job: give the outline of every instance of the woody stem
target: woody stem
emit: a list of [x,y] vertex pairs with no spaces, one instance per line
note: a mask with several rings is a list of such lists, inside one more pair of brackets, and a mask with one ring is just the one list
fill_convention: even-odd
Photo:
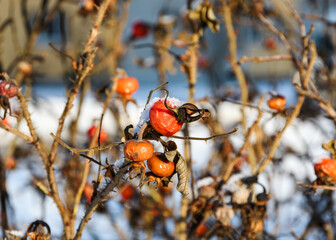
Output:
[[143,134],[148,124],[146,121],[142,126],[139,132],[138,140],[142,140],[143,136]]

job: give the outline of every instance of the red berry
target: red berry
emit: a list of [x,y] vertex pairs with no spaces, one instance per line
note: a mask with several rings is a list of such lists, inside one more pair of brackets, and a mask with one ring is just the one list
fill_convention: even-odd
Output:
[[18,88],[15,84],[11,82],[6,80],[2,80],[0,83],[0,95],[2,95],[8,98],[11,98],[17,96],[18,92]]
[[195,234],[198,237],[202,237],[206,235],[209,231],[209,229],[203,221],[201,224],[197,226]]
[[[156,101],[149,111],[149,114],[150,122],[153,128],[159,133],[165,136],[171,136],[173,135],[181,129],[183,125],[183,123],[179,122],[173,112],[165,107],[163,100]],[[174,107],[176,106],[172,106],[168,101],[167,103],[170,107]]]
[[121,188],[120,191],[121,198],[122,202],[126,202],[130,200],[134,197],[135,193],[135,188],[131,185],[129,184],[127,184]]
[[132,38],[139,39],[139,38],[143,38],[147,36],[149,32],[149,26],[146,24],[140,21],[136,21],[138,22],[134,22],[132,28]]
[[275,50],[277,47],[277,42],[276,38],[272,37],[267,37],[269,38],[266,38],[264,43],[265,47],[269,50]]
[[[98,128],[96,127],[98,126],[93,125],[87,132],[87,134],[90,140],[92,139],[94,135]],[[100,136],[100,142],[105,142],[107,140],[108,136],[107,132],[105,130],[101,129]]]

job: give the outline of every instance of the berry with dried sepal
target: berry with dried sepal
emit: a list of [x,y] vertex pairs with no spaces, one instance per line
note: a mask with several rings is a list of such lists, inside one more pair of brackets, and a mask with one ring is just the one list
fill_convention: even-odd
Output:
[[319,180],[321,180],[326,183],[335,183],[336,181],[336,162],[334,159],[330,158],[323,158],[320,162],[315,164],[314,167],[314,169],[315,173]]
[[162,177],[166,177],[170,176],[174,173],[175,169],[175,163],[173,162],[168,161],[163,153],[155,152],[153,155],[149,160],[148,158],[147,165],[148,167],[152,172],[154,174],[157,176]]
[[[149,112],[149,114],[150,122],[153,128],[159,133],[165,136],[171,136],[178,132],[182,127],[183,123],[178,121],[173,111],[167,109],[165,105],[164,100],[160,100],[154,103]],[[167,102],[167,104],[171,107],[176,107],[171,104],[172,103]]]
[[152,144],[147,140],[137,140],[134,139],[127,141],[124,147],[124,153],[126,158],[133,161],[137,162],[144,161],[152,157],[154,150],[154,148]]

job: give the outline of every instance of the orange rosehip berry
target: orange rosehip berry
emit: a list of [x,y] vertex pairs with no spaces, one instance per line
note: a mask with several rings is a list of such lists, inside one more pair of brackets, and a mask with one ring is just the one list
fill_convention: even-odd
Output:
[[314,166],[314,170],[317,177],[323,179],[327,178],[333,182],[336,182],[336,162],[334,159],[328,158],[323,158],[320,162],[315,164]]
[[163,153],[155,152],[153,155],[149,160],[148,158],[147,164],[148,168],[157,176],[162,177],[167,177],[173,174],[175,169],[175,165],[174,162],[172,162],[168,161]]
[[120,95],[127,96],[132,94],[137,91],[138,87],[139,87],[139,83],[137,79],[133,77],[126,77],[118,79],[116,86],[116,92],[120,94]]
[[125,157],[133,161],[139,162],[140,161],[144,161],[152,157],[154,151],[154,147],[153,146],[148,140],[137,140],[133,139],[128,141],[127,141],[124,147],[124,151]]
[[280,111],[284,110],[284,107],[286,103],[286,98],[283,96],[279,94],[275,96],[274,96],[270,99],[268,101],[268,106],[272,109]]

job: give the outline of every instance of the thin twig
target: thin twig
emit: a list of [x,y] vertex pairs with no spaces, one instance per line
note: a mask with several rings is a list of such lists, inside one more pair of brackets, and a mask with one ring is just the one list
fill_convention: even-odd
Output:
[[290,55],[274,55],[272,56],[267,56],[251,57],[243,56],[238,60],[237,64],[242,64],[246,62],[260,63],[264,62],[277,61],[285,61],[292,60],[292,56]]
[[[93,49],[93,44],[98,34],[98,31],[102,23],[106,11],[111,0],[105,0],[100,7],[98,11],[96,19],[94,25],[91,30],[88,40],[82,53],[82,56],[87,55],[84,61],[87,62],[86,63],[82,71],[81,71],[76,75],[76,79],[75,84],[72,90],[70,91],[66,105],[62,114],[59,120],[59,124],[57,129],[56,136],[59,138],[63,129],[65,119],[68,115],[72,107],[75,98],[81,85],[91,70],[93,65],[93,59],[96,54],[96,50]],[[58,142],[54,140],[49,157],[49,162],[53,163],[55,159],[58,145]]]
[[162,88],[163,87],[165,86],[170,82],[166,82],[162,84],[156,88],[151,90],[148,96],[147,101],[144,108],[144,110],[149,103],[152,95],[154,91],[155,91]]
[[247,130],[246,127],[246,123],[245,106],[248,100],[248,92],[246,80],[244,74],[240,65],[235,63],[237,63],[237,41],[235,32],[232,21],[231,8],[229,4],[227,4],[224,0],[223,5],[224,14],[223,12],[225,26],[226,26],[227,33],[229,44],[229,49],[230,55],[232,62],[232,68],[238,81],[241,92],[241,97],[242,107],[241,111],[242,115],[242,120],[241,120],[244,132]]
[[97,208],[107,197],[110,192],[118,185],[119,181],[123,178],[127,171],[127,167],[124,167],[119,170],[116,174],[112,182],[108,183],[97,195],[92,201],[91,203],[86,210],[85,214],[81,220],[76,232],[76,234],[74,238],[74,240],[79,240],[86,225],[89,221],[93,212],[97,209]]
[[246,149],[249,144],[250,138],[255,129],[258,125],[263,114],[262,110],[261,109],[261,105],[263,101],[263,99],[266,94],[265,92],[260,98],[259,100],[258,107],[258,114],[257,118],[249,129],[246,135],[244,143],[239,150],[236,156],[233,160],[229,165],[223,177],[223,181],[226,182],[229,178],[234,168],[234,165],[238,162],[240,157]]
[[196,137],[184,136],[186,137],[180,136],[170,136],[167,138],[172,138],[188,140],[195,140],[206,141],[216,138],[221,137],[225,137],[234,133],[239,130],[237,129],[239,128],[235,128],[231,131],[226,133],[219,134],[215,134],[208,137],[203,138],[201,137]]
[[316,189],[321,189],[334,191],[336,190],[336,186],[320,185],[311,185],[305,184],[298,182],[297,181],[297,185],[298,185],[305,188]]
[[[111,80],[112,85],[111,89],[108,93],[107,97],[105,100],[100,120],[99,131],[96,131],[90,142],[90,147],[93,147],[97,140],[97,137],[100,138],[100,134],[101,130],[102,122],[104,115],[107,110],[112,97],[115,92],[116,88],[116,84],[118,79],[121,75],[126,75],[126,72],[121,69],[117,72],[116,76],[112,77]],[[89,171],[89,161],[86,161],[85,164],[82,178],[81,183],[76,194],[75,199],[74,208],[72,214],[74,216],[76,215],[79,206],[82,193],[84,189]],[[93,155],[94,151],[91,150],[88,154],[88,157],[91,157]],[[98,142],[98,151],[102,151],[101,150],[100,143],[100,139]],[[101,161],[99,158],[99,169],[100,171]],[[122,143],[118,143],[118,144],[114,146],[118,146]],[[99,178],[99,173],[98,176]],[[100,152],[99,153],[100,156]]]
[[34,141],[35,140],[31,137],[23,133],[17,129],[15,128],[11,128],[13,127],[5,125],[1,122],[3,121],[0,121],[0,127],[9,132],[21,138],[30,143],[33,143]]
[[54,138],[55,142],[56,141],[71,152],[72,153],[79,154],[81,152],[97,151],[100,150],[100,151],[110,149],[113,147],[115,147],[124,144],[123,142],[115,142],[107,145],[103,147],[94,147],[82,149],[79,149],[71,147],[65,143],[61,139],[57,137],[52,133],[49,134]]

